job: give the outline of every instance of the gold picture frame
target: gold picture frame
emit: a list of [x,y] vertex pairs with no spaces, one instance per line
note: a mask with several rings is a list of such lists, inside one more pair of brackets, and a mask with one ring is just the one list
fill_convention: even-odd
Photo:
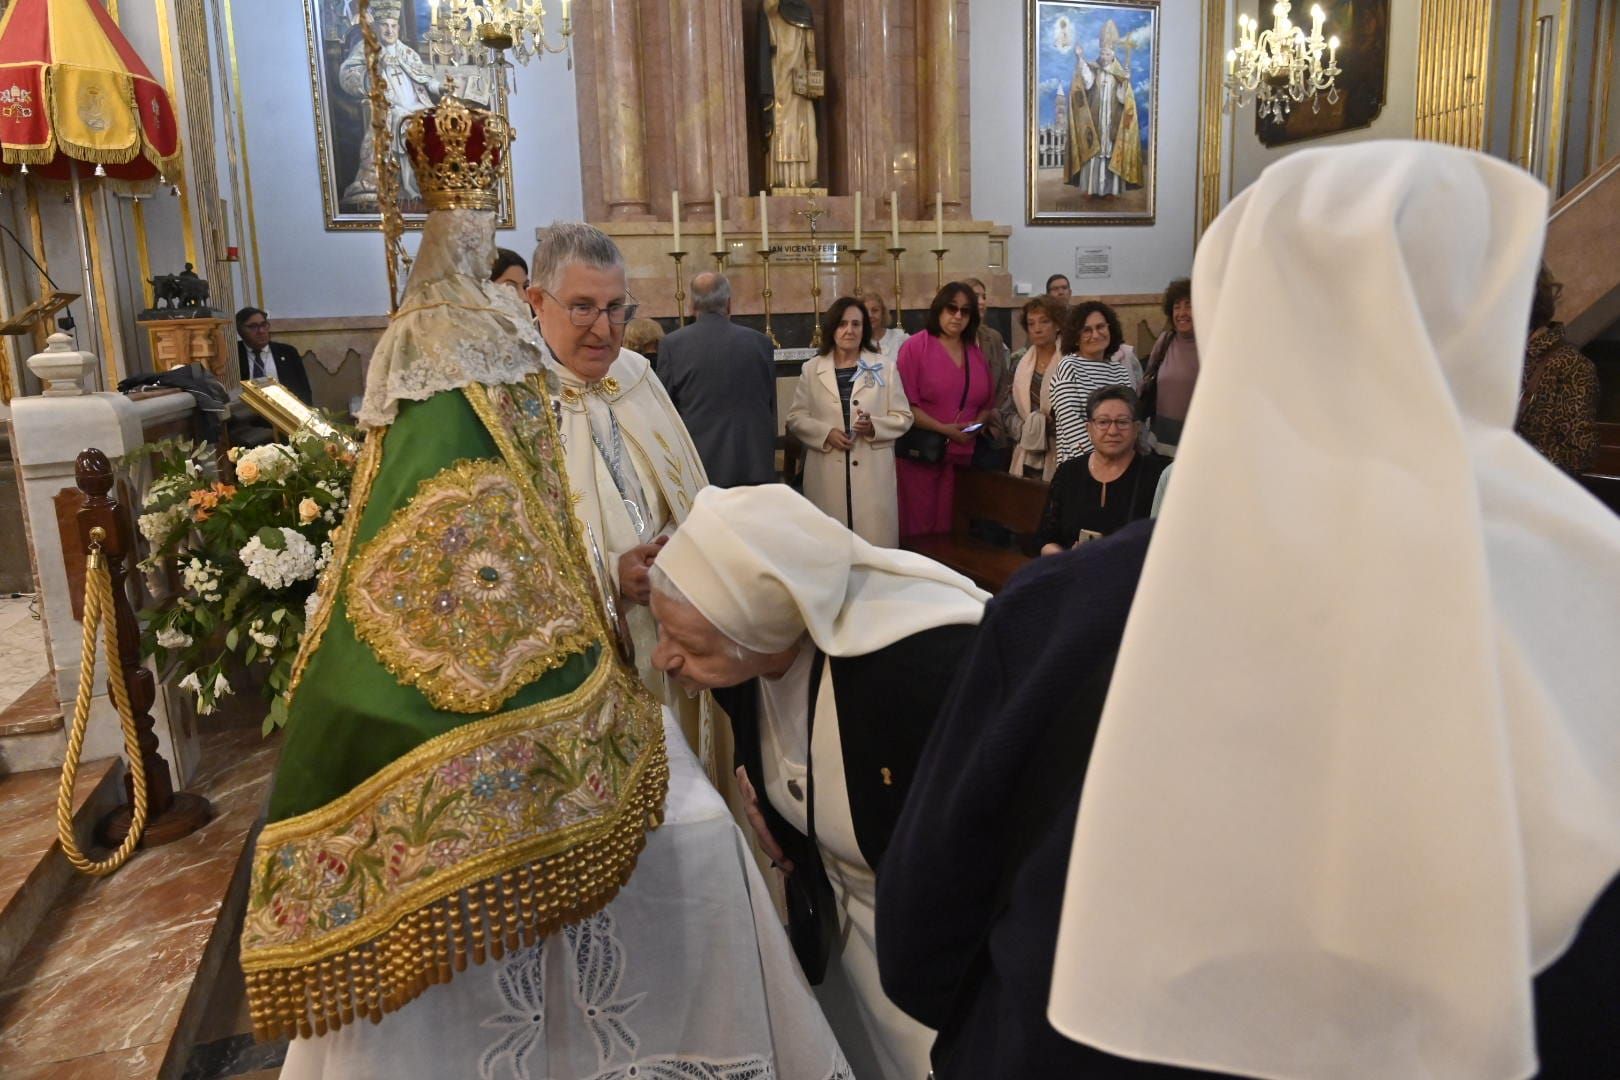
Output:
[[[307,49],[325,228],[330,231],[381,231],[383,218],[376,204],[375,158],[367,105],[359,87],[347,86],[363,68],[359,28],[352,13],[353,5],[342,0],[303,0]],[[430,0],[402,0],[397,30],[405,76],[400,95],[410,94],[416,100],[399,102],[402,114],[436,100],[446,79],[454,77],[457,95],[506,116],[509,103],[501,68],[427,63],[421,47],[424,33],[431,24]],[[503,175],[496,227],[515,229],[515,185],[510,168]],[[402,175],[402,214],[406,229],[421,229],[427,215],[426,206],[408,196],[415,182]]]
[[[1153,225],[1156,220],[1160,7],[1158,0],[1026,0],[1026,223],[1030,225]],[[1086,105],[1073,106],[1073,86],[1086,80]]]

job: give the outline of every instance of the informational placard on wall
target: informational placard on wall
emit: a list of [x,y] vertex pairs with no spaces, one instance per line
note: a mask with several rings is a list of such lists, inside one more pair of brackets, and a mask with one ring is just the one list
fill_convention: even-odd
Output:
[[1080,247],[1076,249],[1075,273],[1077,278],[1108,278],[1111,273],[1111,246]]

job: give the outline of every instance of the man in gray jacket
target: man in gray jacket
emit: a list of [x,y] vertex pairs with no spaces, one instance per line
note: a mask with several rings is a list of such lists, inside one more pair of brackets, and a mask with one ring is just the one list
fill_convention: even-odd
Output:
[[774,482],[777,411],[773,347],[766,335],[731,322],[731,287],[727,278],[716,271],[696,274],[691,283],[694,322],[665,336],[658,346],[656,369],[693,440],[712,486],[727,487]]

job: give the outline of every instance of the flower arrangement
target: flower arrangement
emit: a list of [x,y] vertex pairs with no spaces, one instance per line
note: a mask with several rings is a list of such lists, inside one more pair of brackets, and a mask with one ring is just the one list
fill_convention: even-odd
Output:
[[263,691],[271,706],[263,727],[266,733],[285,723],[291,666],[314,605],[316,581],[333,556],[332,533],[344,520],[355,459],[352,442],[331,436],[299,435],[290,443],[229,451],[236,483],[222,481],[212,446],[171,438],[144,448],[153,460],[155,477],[143,501],[137,525],[151,552],[140,568],[151,571],[167,564],[177,568],[181,590],[145,617],[141,647],[167,679],[183,671],[176,685],[196,695],[198,712],[207,715],[234,689],[228,673],[242,665],[266,669]]

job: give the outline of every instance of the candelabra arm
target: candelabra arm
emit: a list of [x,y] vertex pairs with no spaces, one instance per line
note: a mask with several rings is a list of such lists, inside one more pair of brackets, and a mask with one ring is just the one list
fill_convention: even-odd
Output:
[[893,274],[893,292],[894,300],[893,307],[895,328],[903,328],[903,296],[901,258],[907,249],[900,247],[891,247],[886,249],[891,258]]
[[849,252],[854,258],[854,294],[858,299],[862,292],[862,267],[864,256],[868,249],[864,248],[850,247]]
[[762,294],[764,325],[764,332],[776,349],[781,349],[782,345],[773,332],[772,320],[771,253],[770,249],[758,249],[762,264],[763,282]]
[[678,325],[684,327],[686,323],[686,294],[684,290],[683,261],[688,252],[682,250],[669,253],[675,264],[675,303],[677,310]]

